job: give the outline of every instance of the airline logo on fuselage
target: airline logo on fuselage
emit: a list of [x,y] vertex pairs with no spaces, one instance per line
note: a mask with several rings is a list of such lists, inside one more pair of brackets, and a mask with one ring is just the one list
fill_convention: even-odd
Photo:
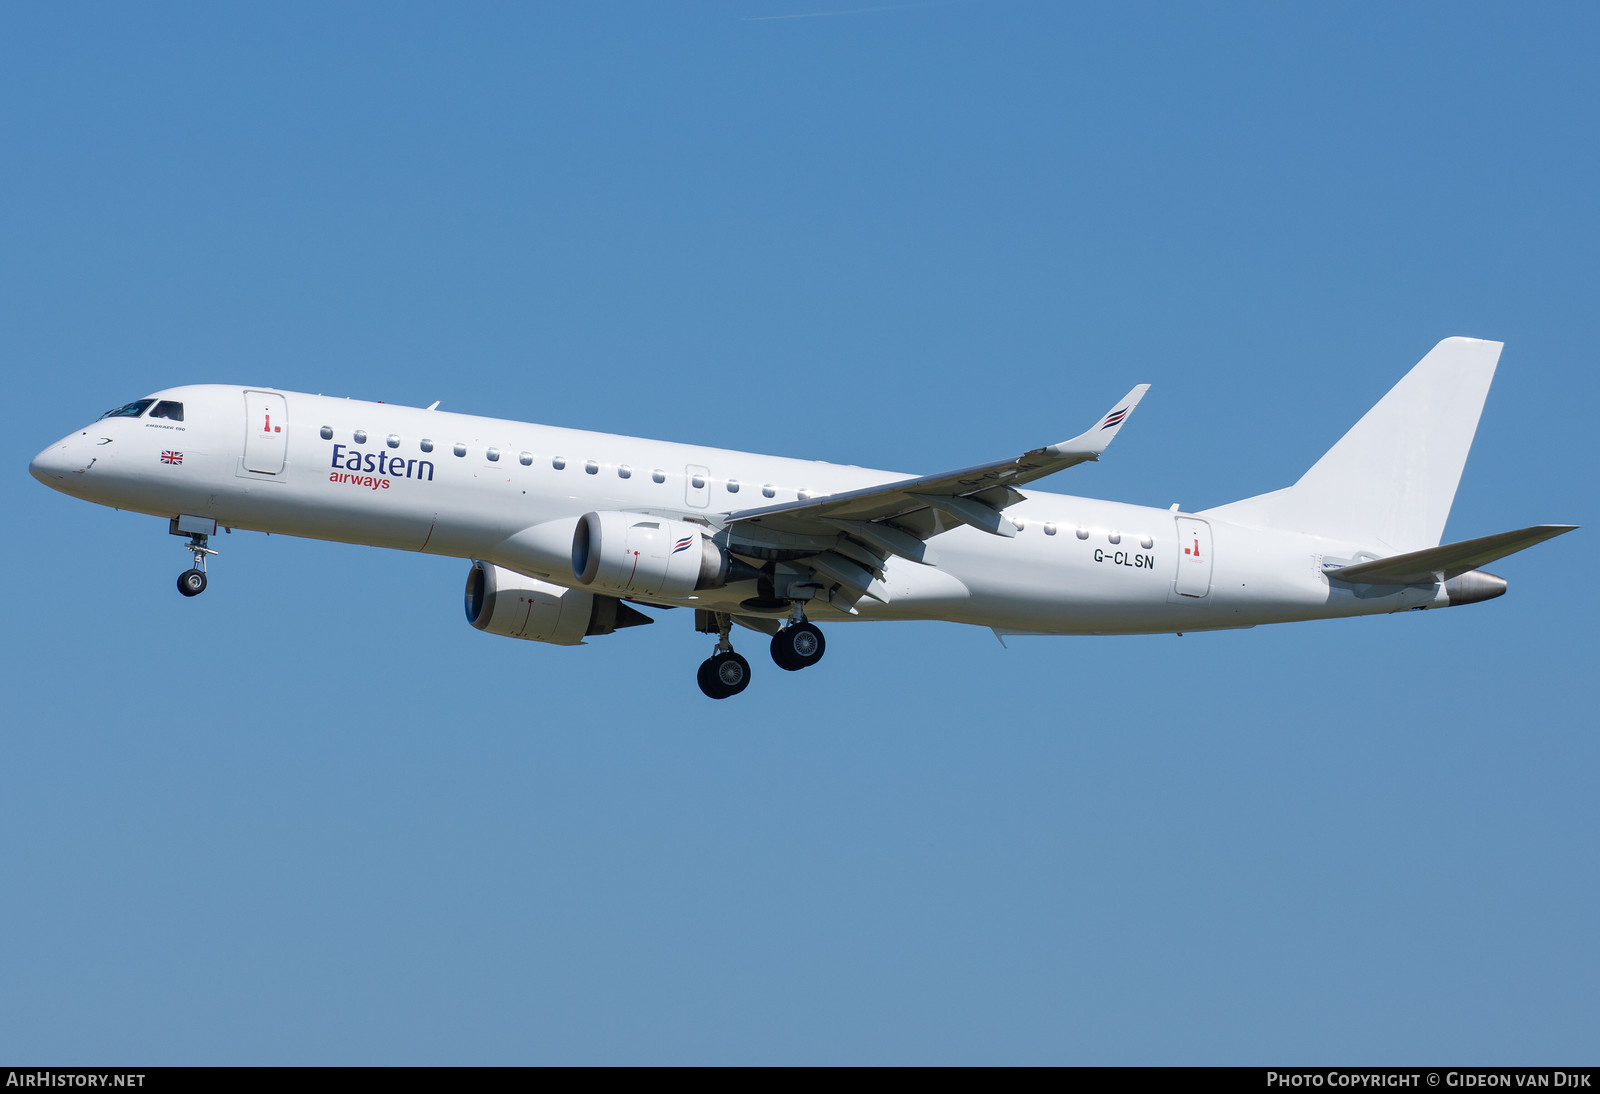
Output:
[[413,479],[432,482],[434,475],[434,465],[432,461],[394,456],[385,451],[365,452],[340,444],[333,444],[329,482],[359,486],[374,490],[389,489],[394,479]]

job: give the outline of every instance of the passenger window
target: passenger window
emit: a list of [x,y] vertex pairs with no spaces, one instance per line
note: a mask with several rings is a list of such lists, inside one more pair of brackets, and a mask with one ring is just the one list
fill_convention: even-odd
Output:
[[102,418],[125,417],[136,418],[142,415],[144,411],[151,406],[154,400],[144,399],[123,406],[114,410],[108,411],[100,417]]
[[528,452],[522,452],[519,457],[520,464],[524,466],[531,466],[534,456]]
[[353,436],[354,443],[359,444],[365,444],[367,440],[367,432],[359,429],[354,431]]
[[731,493],[737,493],[740,488],[740,483],[735,479],[728,479],[726,485],[727,490]]
[[386,440],[386,443],[389,448],[394,449],[399,448],[401,441],[399,435],[389,434]]
[[631,467],[628,465],[620,465],[617,469],[618,478],[626,479],[630,478],[632,473]]
[[762,493],[764,497],[769,498],[775,497],[775,488],[772,484],[767,484],[762,486]]
[[486,453],[487,459],[491,462],[498,462],[500,455],[499,448],[491,447],[488,448]]
[[163,400],[157,403],[150,414],[150,418],[163,418],[174,421],[182,422],[184,418],[183,403]]
[[1121,540],[1120,532],[1112,531],[1108,533],[1108,542],[1113,545],[1120,544]]
[[423,438],[419,444],[420,450],[425,453],[431,453],[434,449],[434,443],[431,439]]
[[704,476],[699,474],[692,475],[691,482],[693,488],[698,489],[704,488],[706,484],[706,480]]
[[1082,540],[1087,540],[1091,534],[1088,529],[1080,526],[1076,530],[1075,534],[1077,539]]
[[1057,526],[1052,522],[1046,522],[1042,528],[1047,536],[1054,536],[1057,532]]
[[566,466],[567,460],[561,456],[556,456],[552,458],[552,467],[556,470],[563,470]]
[[666,476],[664,471],[660,469],[652,470],[652,480],[656,483],[664,483],[666,479]]
[[467,449],[465,445],[460,443],[458,443],[453,446],[453,454],[457,457],[465,457]]
[[333,436],[333,429],[327,425],[320,428],[320,435],[323,440],[331,440]]
[[587,474],[594,475],[598,473],[599,467],[598,462],[594,460],[590,460],[586,462],[584,469]]

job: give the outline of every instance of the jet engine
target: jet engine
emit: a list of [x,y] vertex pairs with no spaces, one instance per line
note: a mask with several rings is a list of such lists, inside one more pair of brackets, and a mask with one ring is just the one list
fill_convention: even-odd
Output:
[[572,564],[574,575],[582,584],[628,596],[684,596],[697,590],[720,588],[728,583],[731,569],[737,581],[747,569],[754,578],[755,570],[733,558],[700,526],[643,514],[611,511],[587,513],[577,524],[572,543]]
[[554,585],[481,561],[475,561],[468,575],[465,592],[465,610],[468,621],[476,628],[492,634],[562,645],[577,645],[587,636],[613,633],[615,629],[652,623],[654,619],[612,597]]

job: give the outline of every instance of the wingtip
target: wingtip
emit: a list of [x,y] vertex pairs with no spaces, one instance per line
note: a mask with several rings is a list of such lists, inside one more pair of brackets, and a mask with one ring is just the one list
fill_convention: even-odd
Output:
[[1150,388],[1150,384],[1141,384],[1136,386],[1108,412],[1090,432],[1095,433],[1109,429],[1115,432],[1126,420]]
[[1053,456],[1076,456],[1089,460],[1096,460],[1101,452],[1107,447],[1150,388],[1151,384],[1138,384],[1125,397],[1117,401],[1110,410],[1085,432],[1069,440],[1049,447],[1043,451]]

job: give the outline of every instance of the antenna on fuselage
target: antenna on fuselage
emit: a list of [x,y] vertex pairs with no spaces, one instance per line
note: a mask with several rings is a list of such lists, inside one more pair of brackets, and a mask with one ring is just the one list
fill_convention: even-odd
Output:
[[425,409],[431,411],[436,410],[440,404],[440,400],[436,400]]

